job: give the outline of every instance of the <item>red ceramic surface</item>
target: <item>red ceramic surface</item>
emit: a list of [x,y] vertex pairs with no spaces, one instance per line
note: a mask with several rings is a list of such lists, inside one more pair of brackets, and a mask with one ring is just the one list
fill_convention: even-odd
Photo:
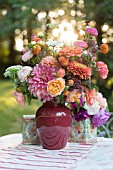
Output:
[[36,116],[36,127],[37,125],[40,141],[43,147],[44,148],[48,149],[53,150],[61,149],[65,147],[67,143],[68,139],[70,135],[71,126],[72,122],[71,112],[70,111],[66,106],[60,105],[56,105],[53,103],[49,102],[45,104],[37,111]]

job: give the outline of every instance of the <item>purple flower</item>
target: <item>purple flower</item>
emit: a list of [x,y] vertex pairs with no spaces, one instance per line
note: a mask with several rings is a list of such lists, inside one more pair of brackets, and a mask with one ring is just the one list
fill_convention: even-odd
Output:
[[109,116],[110,118],[110,113],[105,110],[101,109],[103,110],[99,110],[99,112],[91,118],[92,124],[95,126],[93,127],[98,127],[105,123],[107,120],[108,122]]
[[86,110],[82,109],[80,109],[80,111],[75,110],[74,115],[75,120],[78,122],[82,120],[86,120],[89,116]]
[[89,34],[96,37],[97,35],[98,37],[98,33],[97,29],[93,28],[86,28],[86,30],[85,30],[87,34]]

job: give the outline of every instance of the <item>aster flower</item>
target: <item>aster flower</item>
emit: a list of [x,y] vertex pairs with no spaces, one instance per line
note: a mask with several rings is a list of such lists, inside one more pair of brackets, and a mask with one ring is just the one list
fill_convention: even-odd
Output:
[[82,52],[82,48],[80,47],[74,48],[76,47],[67,47],[69,46],[62,48],[59,52],[59,56],[62,57],[67,57],[68,58],[72,56],[80,56]]
[[93,70],[89,67],[87,67],[87,66],[82,64],[75,61],[71,61],[73,62],[70,62],[68,66],[67,67],[67,68],[69,72],[73,73],[73,75],[77,75],[78,76],[82,79],[89,79],[91,75],[91,70]]
[[99,110],[98,113],[91,118],[91,121],[94,126],[94,127],[98,127],[105,123],[107,120],[108,122],[109,116],[110,118],[110,113],[105,110],[101,109],[103,110]]
[[98,32],[97,29],[93,28],[86,28],[85,32],[90,35],[95,36],[95,37],[98,36]]
[[33,69],[29,66],[25,66],[23,67],[18,71],[17,76],[18,74],[18,79],[22,82],[27,81],[28,77],[30,74],[32,70]]
[[54,79],[55,77],[56,69],[53,67],[48,67],[45,65],[36,65],[36,67],[34,67],[32,74],[33,75],[29,78],[28,85],[28,89],[30,92],[32,94],[40,100],[44,100],[42,101],[45,102],[50,100],[53,98],[48,94],[47,89],[47,84],[49,81]]

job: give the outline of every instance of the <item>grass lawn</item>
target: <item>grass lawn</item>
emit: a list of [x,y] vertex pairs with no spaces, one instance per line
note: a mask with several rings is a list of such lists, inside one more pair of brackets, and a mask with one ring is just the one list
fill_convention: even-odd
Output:
[[41,103],[37,101],[36,100],[32,101],[31,105],[26,104],[25,106],[20,106],[13,97],[12,94],[13,90],[14,92],[13,84],[14,83],[9,80],[0,80],[0,136],[1,136],[13,133],[21,133],[22,131],[22,115],[27,114],[35,114],[36,110],[41,106]]

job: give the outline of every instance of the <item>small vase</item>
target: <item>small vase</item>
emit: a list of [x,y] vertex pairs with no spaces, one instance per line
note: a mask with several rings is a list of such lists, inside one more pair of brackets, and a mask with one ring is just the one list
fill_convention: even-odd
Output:
[[56,105],[56,103],[52,102],[46,102],[43,106],[38,109],[36,115],[36,123],[37,129],[39,136],[40,141],[43,147],[43,148],[52,150],[56,150],[61,149],[65,147],[69,138],[71,129],[72,121],[72,119],[70,109],[63,105]]
[[93,143],[97,141],[97,128],[94,127],[91,122],[89,118],[85,119],[87,120],[83,120],[79,122],[78,122],[74,119],[73,118],[72,124],[71,133],[70,137],[69,142],[74,142],[87,143],[85,144],[89,143]]

